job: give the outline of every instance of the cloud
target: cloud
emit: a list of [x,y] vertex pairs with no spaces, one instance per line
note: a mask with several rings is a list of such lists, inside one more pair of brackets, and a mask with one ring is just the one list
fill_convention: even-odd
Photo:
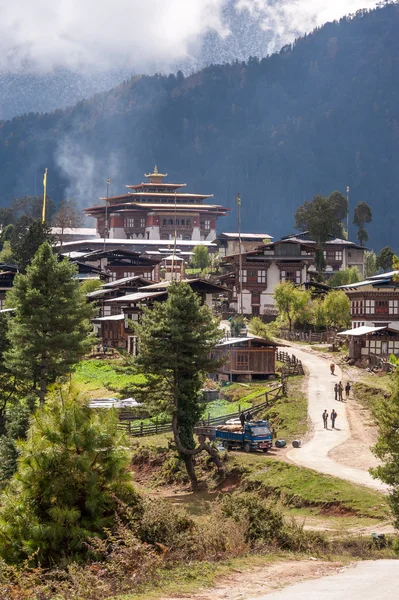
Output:
[[324,0],[237,0],[236,9],[242,12],[248,11],[253,18],[257,18],[262,29],[271,33],[268,51],[270,53],[280,49],[283,45],[291,42],[297,37],[325,23],[365,8],[369,9],[376,6],[376,0],[336,0],[332,2]]
[[[215,33],[223,43],[223,56],[229,58],[237,43],[226,24],[232,13],[237,23],[245,14],[259,21],[259,33],[263,30],[270,34],[268,47],[264,53],[276,50],[299,35],[327,21],[375,4],[375,0],[337,0],[330,2],[323,0],[0,0],[0,72],[52,72],[57,69],[67,69],[81,73],[123,68],[144,72],[165,71],[172,69],[178,64],[196,63],[210,34]],[[258,49],[255,32],[250,40],[245,39],[248,55],[255,54]]]
[[59,68],[75,70],[101,70],[124,66],[133,67],[139,70],[150,63],[161,68],[179,60],[185,60],[198,46],[204,34],[212,30],[224,36],[228,33],[222,24],[221,13],[225,0],[18,0],[0,0],[0,68],[4,71],[15,71],[24,68],[46,72]]

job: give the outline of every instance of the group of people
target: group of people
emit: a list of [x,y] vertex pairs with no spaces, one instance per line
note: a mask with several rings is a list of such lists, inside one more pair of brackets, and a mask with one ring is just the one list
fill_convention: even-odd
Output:
[[343,381],[339,381],[339,383],[335,383],[334,388],[335,400],[342,401],[343,401],[343,392],[345,388],[346,399],[348,399],[350,394],[351,387],[349,381],[346,384],[344,389],[342,382]]
[[[344,388],[342,381],[338,381],[340,382],[334,384],[334,390],[335,400],[343,402],[344,400],[343,395],[345,390],[346,399],[348,399],[350,394],[351,386],[348,380]],[[325,429],[328,429],[328,419],[331,418],[331,428],[335,430],[335,425],[337,417],[337,413],[334,408],[329,416],[327,409],[326,408],[322,414],[323,423]],[[331,375],[335,375],[335,364],[331,362],[330,369]]]
[[325,409],[322,415],[325,430],[326,429],[328,429],[328,419],[330,416],[332,429],[334,429],[337,416],[337,413],[334,408],[329,416],[328,413],[327,409]]

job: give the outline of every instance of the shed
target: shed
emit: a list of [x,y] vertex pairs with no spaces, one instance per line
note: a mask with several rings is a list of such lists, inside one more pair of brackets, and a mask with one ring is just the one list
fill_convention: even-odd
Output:
[[348,337],[349,342],[349,357],[358,360],[363,358],[367,359],[373,356],[377,356],[381,358],[386,358],[392,354],[399,356],[399,331],[395,329],[384,326],[377,327],[365,326],[354,328],[339,333],[336,335]]
[[276,344],[263,338],[252,336],[250,337],[244,337],[230,338],[220,342],[215,347],[211,357],[218,359],[225,358],[226,362],[219,368],[216,374],[218,379],[227,379],[230,381],[260,379],[264,379],[269,377],[275,375],[276,359]]

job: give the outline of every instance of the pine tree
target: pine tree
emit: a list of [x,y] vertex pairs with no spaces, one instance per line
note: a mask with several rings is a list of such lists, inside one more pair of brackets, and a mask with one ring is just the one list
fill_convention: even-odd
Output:
[[148,387],[144,393],[154,398],[158,409],[165,410],[171,415],[174,438],[178,450],[184,462],[193,487],[198,484],[193,463],[193,456],[206,449],[220,469],[220,463],[217,452],[204,442],[197,448],[194,439],[194,427],[202,415],[202,407],[198,397],[206,373],[215,372],[218,363],[210,357],[213,348],[222,335],[207,306],[201,306],[199,297],[184,283],[172,283],[168,289],[168,300],[163,303],[155,303],[153,310],[145,309],[140,325],[135,329],[139,340],[139,353],[137,365],[148,379]]
[[133,512],[140,514],[141,504],[131,485],[131,478],[127,469],[129,462],[124,439],[117,427],[117,417],[113,410],[95,412],[74,392],[64,395],[60,393],[38,410],[32,420],[26,441],[21,443],[17,470],[1,499],[0,518],[0,555],[9,562],[18,562],[30,557],[37,563],[44,565],[59,563],[88,555],[88,549],[85,544],[91,537],[102,537],[105,528],[112,528],[115,521],[115,513],[119,500],[128,504]]
[[353,222],[358,228],[357,237],[361,246],[368,240],[368,234],[364,227],[365,223],[370,223],[372,220],[372,212],[370,208],[367,203],[363,202],[359,202],[355,208],[354,214],[354,218]]
[[7,297],[8,306],[13,307],[16,311],[10,319],[8,334],[11,347],[5,354],[5,364],[12,372],[30,383],[31,389],[39,390],[40,402],[43,404],[48,384],[58,377],[69,373],[72,367],[89,349],[91,340],[88,334],[91,328],[89,320],[93,313],[93,307],[88,304],[76,278],[76,267],[66,259],[60,262],[48,243],[44,243],[39,249],[27,271],[27,275],[17,274],[14,284]]

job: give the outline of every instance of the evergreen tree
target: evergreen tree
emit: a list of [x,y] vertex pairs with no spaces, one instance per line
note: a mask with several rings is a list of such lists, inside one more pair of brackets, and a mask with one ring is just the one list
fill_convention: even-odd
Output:
[[348,211],[348,203],[346,198],[340,192],[334,191],[328,198],[320,195],[315,196],[310,202],[306,202],[296,210],[295,217],[295,227],[300,230],[309,232],[310,237],[316,242],[316,267],[320,275],[322,271],[325,263],[323,253],[323,248],[330,236],[342,237],[343,233],[343,229],[342,222],[346,216]]
[[20,272],[25,273],[28,266],[38,250],[43,243],[48,242],[52,243],[53,239],[50,233],[50,229],[46,223],[43,223],[39,220],[32,220],[27,217],[22,217],[15,225],[10,241],[13,258],[19,268]]
[[174,439],[178,450],[185,463],[193,488],[198,484],[193,463],[193,456],[206,449],[220,468],[217,451],[204,442],[197,448],[194,439],[194,427],[202,415],[202,406],[200,402],[200,390],[206,373],[215,372],[218,363],[210,358],[211,351],[221,337],[221,333],[207,306],[201,306],[199,298],[186,283],[172,283],[168,290],[168,300],[163,303],[155,303],[154,308],[144,310],[141,322],[136,329],[139,342],[139,354],[137,364],[148,380],[148,387],[145,391],[146,396],[151,393],[158,408],[171,414]]
[[383,273],[385,272],[389,272],[393,269],[393,264],[394,254],[392,250],[389,246],[385,246],[387,247],[382,248],[377,256],[376,261],[376,266],[379,271]]
[[368,235],[364,227],[365,223],[370,223],[372,220],[372,212],[370,208],[367,203],[363,202],[359,202],[355,208],[353,224],[358,227],[357,239],[362,247],[368,239]]
[[26,441],[21,443],[17,470],[1,500],[0,517],[0,555],[9,562],[18,562],[30,557],[37,563],[44,565],[65,562],[77,557],[85,557],[88,553],[86,543],[92,537],[104,535],[104,528],[112,528],[119,499],[140,511],[140,502],[131,485],[131,478],[127,469],[129,461],[123,438],[117,427],[117,417],[114,411],[93,411],[73,392],[65,397],[61,394],[37,411],[32,421]]
[[89,349],[92,340],[87,336],[91,328],[90,321],[94,308],[88,304],[76,278],[76,267],[67,260],[59,261],[47,242],[40,247],[25,275],[19,274],[15,277],[14,286],[7,295],[8,306],[13,307],[15,311],[10,319],[8,334],[11,347],[5,354],[5,364],[10,371],[29,382],[32,389],[39,390],[40,400],[43,404],[48,384],[58,377],[69,373],[72,367]]

